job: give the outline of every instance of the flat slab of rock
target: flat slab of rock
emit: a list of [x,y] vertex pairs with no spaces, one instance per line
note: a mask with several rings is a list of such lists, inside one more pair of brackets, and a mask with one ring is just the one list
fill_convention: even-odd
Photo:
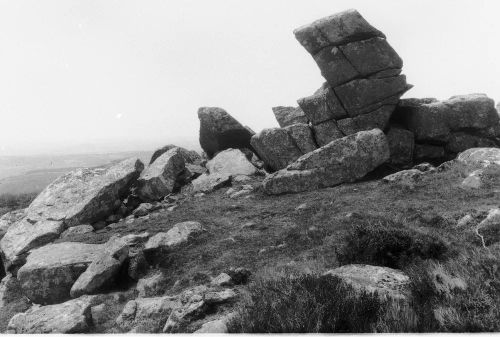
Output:
[[215,107],[201,107],[198,111],[198,117],[200,121],[200,133],[199,140],[202,148],[208,156],[211,159],[215,153],[230,148],[247,148],[251,149],[250,140],[254,133],[250,129],[245,127],[241,124],[223,109]]
[[144,168],[143,164],[139,159],[132,158],[123,161],[115,165],[104,168],[86,168],[73,171],[58,178],[43,190],[27,209],[27,216],[32,220],[43,219],[57,221],[63,221],[67,227],[96,222],[105,219],[117,209],[117,201],[124,197],[131,183],[137,179]]
[[284,168],[302,155],[301,149],[299,149],[290,135],[285,129],[277,128],[272,128],[268,129],[265,129],[251,138],[251,143],[256,152],[266,165],[266,166],[272,170],[278,170]]
[[408,276],[401,271],[392,268],[367,265],[354,264],[350,265],[346,265],[326,272],[325,275],[329,275],[336,276],[342,279],[342,280],[356,289],[372,293],[377,292],[379,295],[386,296],[396,299],[406,299],[409,294],[409,288],[410,280]]
[[378,129],[364,131],[335,140],[320,148],[301,157],[285,169],[276,172],[266,177],[263,182],[264,191],[269,194],[293,193],[337,185],[342,183],[355,181],[361,178],[389,159],[390,153],[387,140],[383,132]]
[[205,165],[210,174],[215,174],[235,176],[238,175],[251,175],[256,174],[257,170],[254,165],[250,162],[242,151],[238,149],[227,149],[218,153]]
[[90,225],[80,225],[72,227],[69,228],[61,234],[62,239],[63,238],[74,235],[80,235],[90,233],[94,231],[94,228]]
[[347,113],[334,92],[329,85],[325,84],[312,95],[307,97],[302,98],[297,101],[299,105],[304,112],[308,120],[314,125],[319,124],[332,119],[338,119],[347,117]]
[[85,294],[92,294],[97,292],[112,281],[118,273],[123,263],[128,256],[129,248],[127,241],[121,238],[114,236],[105,244],[101,247],[101,252],[90,264],[85,271],[78,278],[71,288],[70,295],[75,298]]
[[337,122],[338,129],[345,135],[355,134],[356,132],[370,130],[376,128],[383,130],[387,129],[391,115],[395,108],[395,105],[386,105],[372,112],[351,118],[347,118],[339,120]]
[[170,230],[166,232],[162,232],[158,233],[150,238],[146,243],[144,249],[146,251],[150,251],[160,249],[170,249],[176,246],[187,243],[191,239],[196,235],[204,231],[202,226],[199,222],[191,221],[176,224]]
[[24,293],[33,303],[46,304],[60,303],[70,298],[70,289],[76,281],[92,262],[99,257],[103,249],[103,245],[97,244],[88,244],[72,242],[64,242],[48,245],[32,250],[25,263],[18,271],[17,276]]
[[80,298],[59,304],[44,306],[34,306],[26,312],[17,314],[11,319],[8,325],[7,332],[12,333],[34,334],[57,333],[61,334],[70,333],[81,333],[88,332],[92,323],[91,314],[91,301],[85,298]]
[[304,113],[300,107],[292,107],[278,106],[272,108],[272,110],[280,127],[285,127],[293,124],[302,123],[308,123],[307,118]]
[[180,187],[185,169],[185,162],[179,148],[174,148],[164,153],[160,156],[149,166],[143,171],[137,182],[138,186],[137,193],[142,200],[156,201],[171,193],[176,189]]
[[176,297],[164,296],[166,297],[138,298],[128,302],[125,306],[122,312],[116,321],[117,325],[122,329],[127,331],[133,329],[136,333],[144,332],[155,333],[161,331],[173,309],[177,308],[181,305]]

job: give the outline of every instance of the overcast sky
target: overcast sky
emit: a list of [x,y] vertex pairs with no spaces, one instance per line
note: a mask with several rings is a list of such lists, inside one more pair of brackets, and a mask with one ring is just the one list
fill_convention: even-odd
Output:
[[237,1],[233,0],[162,1],[20,0],[0,1],[0,155],[20,155],[69,152],[102,152],[124,150],[151,150],[155,147],[172,142],[191,147],[197,146],[199,125],[196,112],[199,106],[219,106],[256,131],[277,125],[270,107],[280,105],[295,105],[298,98],[312,94],[323,82],[319,71],[312,58],[293,37],[293,29],[319,18],[350,8],[356,8],[373,25],[385,33],[389,42],[403,59],[408,82],[415,86],[405,97],[436,97],[442,100],[456,94],[483,92],[496,100],[500,99],[500,25],[498,1],[458,1],[416,0],[412,1],[270,0]]

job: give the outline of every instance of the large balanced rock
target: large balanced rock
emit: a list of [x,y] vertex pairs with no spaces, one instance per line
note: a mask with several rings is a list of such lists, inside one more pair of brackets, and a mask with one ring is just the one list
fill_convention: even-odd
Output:
[[124,199],[145,166],[137,159],[127,159],[117,164],[106,167],[77,169],[58,178],[41,192],[26,210],[26,214],[24,218],[11,225],[0,242],[0,250],[5,259],[4,263],[8,266],[21,263],[25,254],[34,248],[42,246],[58,238],[65,228],[87,223],[92,223],[105,219],[119,208],[121,204],[120,200]]
[[364,131],[333,141],[327,145],[320,148],[301,157],[285,169],[276,172],[266,177],[263,183],[264,191],[269,194],[276,194],[298,192],[332,186],[347,182],[352,182],[361,178],[389,159],[390,153],[387,139],[381,130],[376,129],[368,131]]
[[217,152],[230,148],[251,148],[250,139],[254,133],[250,129],[242,125],[223,109],[215,107],[201,107],[198,111],[198,117],[200,121],[200,131],[199,140],[202,148],[210,158]]
[[297,159],[303,154],[287,130],[279,128],[272,128],[268,129],[265,129],[251,138],[251,143],[256,152],[270,170],[278,170],[285,167]]
[[179,148],[173,148],[164,153],[143,171],[138,181],[138,188],[137,193],[141,199],[148,201],[156,201],[171,193],[179,188],[183,182],[185,170],[185,161]]
[[26,312],[17,314],[9,321],[7,332],[10,333],[36,334],[55,333],[63,334],[68,333],[81,333],[88,332],[92,324],[91,309],[91,300],[88,298],[79,298],[64,303],[45,306],[34,306]]
[[355,10],[349,10],[321,19],[294,30],[295,37],[313,57],[327,82],[314,95],[297,100],[299,105],[315,128],[316,142],[322,146],[337,138],[358,132],[377,128],[385,130],[400,97],[412,87],[406,83],[406,77],[400,74],[403,64],[401,59],[385,39],[385,35],[373,27]]
[[59,303],[70,298],[70,289],[83,272],[84,273],[88,266],[100,256],[103,250],[103,245],[99,244],[88,244],[72,242],[66,242],[48,245],[32,250],[25,263],[18,271],[17,276],[24,294],[34,303],[47,304]]
[[250,162],[242,151],[238,149],[227,149],[220,152],[212,159],[206,164],[206,168],[207,168],[210,174],[216,174],[236,176],[237,175],[250,175],[255,174],[257,170],[254,165]]
[[293,124],[302,123],[307,123],[307,118],[304,113],[300,107],[291,107],[280,106],[276,107],[273,107],[272,110],[279,125],[282,128]]
[[394,299],[407,299],[409,295],[409,290],[410,280],[408,276],[399,270],[386,267],[366,265],[353,264],[351,265],[346,265],[326,272],[325,275],[330,275],[338,277],[351,286],[356,290],[371,293],[377,293],[381,296],[388,297]]

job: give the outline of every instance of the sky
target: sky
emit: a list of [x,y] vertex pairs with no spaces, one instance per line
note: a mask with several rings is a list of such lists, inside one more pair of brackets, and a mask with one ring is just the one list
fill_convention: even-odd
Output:
[[323,17],[354,7],[374,26],[385,33],[389,42],[404,60],[403,72],[414,87],[404,97],[433,97],[445,99],[453,95],[480,92],[500,101],[500,26],[498,1],[375,0],[254,0],[250,1],[218,0],[175,1],[171,0],[100,0],[0,0],[0,155],[21,155],[149,150],[169,143],[199,149],[197,109],[201,106],[218,106],[255,131],[277,126],[271,107],[281,105],[296,105],[296,99],[312,94],[324,82],[313,59],[294,38],[293,29]]

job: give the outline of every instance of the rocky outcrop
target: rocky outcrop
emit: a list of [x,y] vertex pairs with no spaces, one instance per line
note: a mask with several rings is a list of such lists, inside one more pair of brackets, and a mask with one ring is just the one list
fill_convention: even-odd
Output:
[[399,270],[386,267],[355,264],[350,265],[346,265],[326,272],[325,275],[330,275],[338,277],[351,286],[356,290],[364,291],[369,293],[373,293],[377,292],[380,296],[385,296],[394,299],[407,299],[409,295],[409,290],[410,280],[408,276]]
[[16,302],[22,305],[24,304],[25,309],[29,308],[28,307],[28,300],[22,293],[22,291],[18,281],[12,274],[8,274],[0,281],[0,310],[10,304]]
[[156,201],[162,198],[180,188],[184,181],[185,165],[185,161],[179,148],[173,148],[164,153],[160,156],[150,165],[143,171],[137,182],[138,186],[137,194],[142,200],[149,201]]
[[34,334],[57,333],[61,334],[70,333],[81,333],[88,332],[92,324],[91,313],[91,301],[87,298],[79,298],[60,304],[44,306],[34,306],[26,312],[17,314],[11,319],[8,325],[7,332],[12,333]]
[[206,167],[210,174],[227,175],[233,176],[240,175],[254,175],[257,171],[254,165],[248,160],[243,152],[238,149],[227,149],[220,152],[215,155],[214,158],[207,162]]
[[276,172],[266,177],[263,183],[264,191],[269,194],[277,194],[298,192],[337,185],[346,182],[351,182],[361,178],[388,160],[390,154],[387,139],[381,130],[376,129],[369,131],[364,131],[333,141],[327,145],[320,148],[301,157],[285,169]]
[[21,210],[16,210],[6,213],[0,217],[0,239],[2,239],[11,225],[23,218],[25,214],[25,210]]
[[460,153],[457,157],[457,161],[471,167],[483,167],[491,165],[500,165],[500,148],[472,148]]
[[279,106],[277,107],[273,107],[272,110],[278,123],[281,128],[291,125],[299,123],[308,123],[307,118],[304,113],[300,107],[291,107]]
[[250,139],[254,133],[248,128],[242,125],[223,109],[215,107],[201,107],[198,111],[198,117],[200,121],[200,135],[199,137],[200,145],[210,159],[218,152],[230,148],[247,148],[251,149]]
[[57,179],[43,190],[26,210],[26,214],[24,218],[11,225],[0,242],[0,249],[5,260],[4,262],[8,268],[13,264],[22,264],[25,254],[34,248],[42,246],[55,240],[66,228],[82,224],[95,222],[105,219],[116,211],[143,169],[144,165],[137,159],[129,159],[108,167],[78,169],[62,176]]
[[327,82],[313,95],[297,100],[300,106],[315,130],[316,142],[322,146],[338,138],[361,131],[377,128],[385,130],[389,124],[389,120],[402,94],[412,87],[406,83],[405,75],[400,75],[403,62],[387,41],[384,34],[373,27],[355,10],[349,10],[318,20],[294,31],[296,38],[313,57]]
[[89,244],[70,242],[66,242],[47,245],[43,247],[32,250],[25,263],[18,271],[17,276],[24,294],[34,303],[45,304],[59,303],[70,298],[70,289],[83,272],[84,273],[88,266],[100,256],[103,250],[103,245]]

